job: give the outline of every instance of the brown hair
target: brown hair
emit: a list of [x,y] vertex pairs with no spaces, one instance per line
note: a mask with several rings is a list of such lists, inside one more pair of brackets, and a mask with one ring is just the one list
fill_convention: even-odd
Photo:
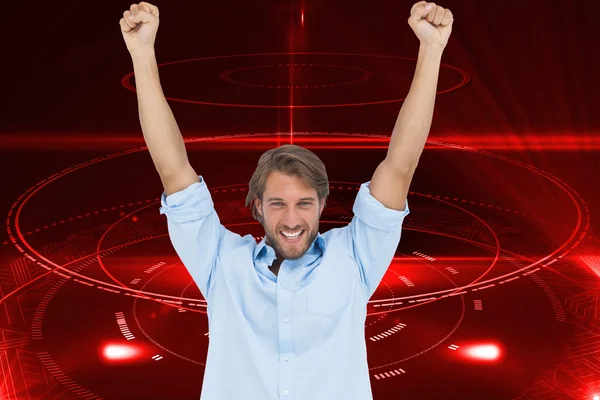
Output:
[[317,155],[311,151],[303,147],[291,144],[286,144],[277,148],[271,149],[262,154],[260,158],[256,169],[249,182],[249,190],[246,199],[245,205],[251,207],[253,218],[262,223],[263,221],[256,208],[254,200],[257,198],[262,200],[262,196],[264,192],[267,178],[271,172],[277,171],[292,176],[296,176],[301,178],[310,186],[316,189],[319,200],[319,205],[325,202],[329,194],[329,183],[326,171],[325,165]]

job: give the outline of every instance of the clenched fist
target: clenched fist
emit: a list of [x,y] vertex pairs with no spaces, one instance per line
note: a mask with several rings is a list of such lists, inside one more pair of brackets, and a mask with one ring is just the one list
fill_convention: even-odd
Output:
[[141,2],[138,4],[131,4],[130,9],[123,12],[123,18],[120,19],[120,26],[125,42],[130,53],[137,50],[152,49],[153,47],[159,23],[159,12],[158,7],[146,2]]
[[451,11],[435,4],[431,2],[421,1],[414,4],[411,10],[411,14],[408,20],[410,26],[420,40],[421,44],[428,45],[445,47],[447,43],[452,30],[452,25],[454,18]]

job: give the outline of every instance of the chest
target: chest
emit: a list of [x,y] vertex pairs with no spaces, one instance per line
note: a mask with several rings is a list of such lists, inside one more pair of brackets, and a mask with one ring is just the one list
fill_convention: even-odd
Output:
[[311,269],[301,270],[307,266],[296,265],[297,270],[293,270],[283,263],[280,267],[276,282],[271,280],[254,264],[251,251],[236,251],[223,256],[216,268],[213,285],[208,300],[212,323],[225,323],[256,337],[272,348],[283,348],[287,345],[293,347],[295,352],[308,351],[309,347],[334,339],[340,330],[349,329],[351,325],[355,325],[363,330],[366,313],[366,301],[358,283],[359,274],[355,260],[342,252],[336,253],[335,257],[323,256],[319,263]]

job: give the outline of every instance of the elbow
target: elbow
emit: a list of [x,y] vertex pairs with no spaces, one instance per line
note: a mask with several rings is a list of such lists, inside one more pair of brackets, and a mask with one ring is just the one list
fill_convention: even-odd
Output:
[[396,174],[404,176],[413,174],[417,167],[419,159],[417,158],[403,157],[400,159],[395,160],[387,158],[384,161]]

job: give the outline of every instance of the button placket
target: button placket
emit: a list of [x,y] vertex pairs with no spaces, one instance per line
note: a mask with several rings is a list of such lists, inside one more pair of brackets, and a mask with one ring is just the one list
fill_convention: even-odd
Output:
[[277,285],[278,296],[279,334],[279,347],[280,353],[279,378],[280,398],[287,400],[292,399],[291,390],[293,388],[292,373],[292,366],[290,354],[293,353],[293,334],[292,299],[293,293],[283,288],[281,277],[279,277]]

